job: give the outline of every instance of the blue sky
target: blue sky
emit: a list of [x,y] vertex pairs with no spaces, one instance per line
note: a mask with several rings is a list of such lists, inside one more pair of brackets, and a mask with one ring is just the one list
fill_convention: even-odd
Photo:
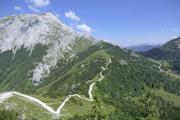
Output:
[[127,46],[147,43],[152,44],[160,44],[165,42],[170,39],[180,35],[180,0],[0,0],[0,18],[8,15],[26,13],[38,13],[51,12],[55,14],[65,23],[73,27],[74,29],[85,32],[94,36],[99,39],[103,39],[122,46]]

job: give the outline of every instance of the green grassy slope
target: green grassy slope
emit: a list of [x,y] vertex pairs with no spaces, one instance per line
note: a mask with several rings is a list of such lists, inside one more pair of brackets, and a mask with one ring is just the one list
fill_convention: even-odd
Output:
[[[106,50],[106,52],[110,55],[112,60],[112,64],[108,67],[108,71],[104,72],[105,78],[103,82],[97,83],[96,96],[100,97],[101,101],[104,105],[111,105],[116,109],[101,119],[116,120],[124,119],[133,120],[140,119],[140,120],[144,119],[151,120],[164,120],[165,117],[169,120],[178,120],[179,116],[180,108],[173,104],[178,102],[178,99],[173,100],[167,99],[160,95],[156,94],[149,90],[150,89],[155,90],[159,90],[163,88],[166,94],[170,94],[179,98],[179,89],[180,83],[172,77],[160,72],[158,68],[158,64],[146,58],[139,56],[134,56],[130,51],[124,51],[118,47],[108,44],[104,43],[102,48]],[[73,119],[92,119],[101,118],[101,116],[95,116],[97,115],[91,116],[91,110],[89,114],[88,112],[84,117],[80,115],[80,116],[76,115]],[[173,114],[170,114],[169,111],[172,111]]]
[[1,91],[10,90],[16,90],[25,92],[30,93],[34,91],[34,87],[30,79],[31,78],[31,74],[30,72],[35,66],[38,62],[40,62],[42,58],[46,53],[45,53],[47,46],[37,45],[32,52],[31,54],[30,51],[22,47],[21,49],[17,51],[15,55],[14,55],[12,51],[8,51],[1,54],[0,55],[0,89]]
[[[36,96],[56,109],[58,105],[67,95],[76,93],[82,95],[87,96],[87,91],[90,84],[86,81],[92,80],[96,81],[99,77],[99,73],[101,72],[101,66],[105,66],[105,64],[110,58],[112,62],[108,67],[106,71],[103,72],[104,78],[101,82],[97,82],[93,90],[93,94],[95,101],[91,102],[85,101],[78,98],[73,98],[67,103],[63,109],[63,120],[123,120],[179,120],[180,118],[179,113],[180,115],[179,99],[180,95],[180,82],[179,78],[163,73],[159,71],[159,64],[155,60],[151,60],[140,55],[135,54],[130,51],[122,49],[117,46],[102,42],[101,42],[76,55],[78,56],[68,62],[60,61],[57,68],[53,69],[49,77],[33,92],[33,96]],[[16,101],[15,99],[11,101]]]
[[[49,77],[40,87],[41,88],[37,89],[37,93],[46,96],[55,97],[62,96],[66,96],[70,94],[78,93],[86,96],[88,91],[88,88],[90,84],[87,84],[86,82],[93,79],[99,74],[101,70],[101,66],[104,66],[107,61],[110,57],[110,55],[106,52],[107,51],[102,49],[100,45],[95,46],[90,48],[86,51],[81,54],[78,55],[77,58],[70,62],[65,64],[62,66],[62,64],[58,64],[62,67],[56,68],[58,69],[53,70]],[[64,69],[63,70],[62,74],[59,74],[60,69]]]
[[170,69],[175,72],[178,72],[179,74],[180,70],[180,60],[179,62],[180,56],[180,37],[178,37],[178,38],[171,40],[162,46],[158,48],[153,49],[145,52],[142,52],[143,55],[154,59],[161,60],[168,62],[170,65]]
[[[32,83],[32,71],[40,61],[41,63],[42,61],[43,56],[47,54],[47,50],[48,46],[37,44],[32,50],[32,51],[27,49],[22,46],[21,49],[17,50],[15,54],[11,51],[10,50],[2,53],[0,53],[0,91],[6,91],[15,90],[20,91],[26,93],[32,93],[34,92],[36,88]],[[65,54],[65,58],[60,60],[59,64],[60,70],[63,62],[68,62],[66,61],[72,59],[70,58],[70,54],[71,52],[71,55],[74,54],[75,55],[83,51],[89,47],[94,44],[94,40],[92,40],[83,36],[76,39],[74,44],[71,47],[72,49],[73,50],[69,53],[63,53]],[[57,72],[60,73],[60,71]]]

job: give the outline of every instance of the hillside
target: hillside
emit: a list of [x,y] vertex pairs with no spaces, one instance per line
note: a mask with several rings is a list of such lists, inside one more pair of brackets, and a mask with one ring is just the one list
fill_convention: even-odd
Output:
[[[96,41],[94,38],[86,36],[81,36],[77,33],[63,27],[64,25],[51,14],[41,14],[39,15],[26,15],[12,16],[0,20],[0,27],[3,28],[0,32],[0,46],[0,89],[2,92],[0,95],[0,116],[6,117],[7,114],[23,119],[38,120],[50,120],[54,119],[69,120],[180,120],[180,78],[171,75],[165,72],[161,62],[148,58],[131,51],[103,41]],[[36,33],[42,37],[41,41],[37,41],[41,38],[32,39],[36,42],[34,43],[26,44],[29,39],[24,39],[37,34],[30,33],[31,29],[40,29],[40,30]],[[28,25],[28,29],[22,32],[17,34],[24,34],[22,38],[18,36],[13,36],[6,31],[16,29],[18,33],[24,25]],[[50,38],[47,33],[46,40],[41,33],[40,25],[50,27]],[[28,23],[33,19],[38,20],[38,28]],[[23,26],[14,27],[17,23],[23,23]],[[10,45],[11,46],[6,46],[7,40]],[[45,17],[49,18],[47,20],[41,19]],[[168,50],[170,48],[166,46],[164,49]],[[54,27],[58,29],[54,32]],[[5,23],[10,20],[12,22]]]
[[180,45],[179,47],[180,43],[180,37],[177,38],[172,40],[171,40],[162,46],[158,48],[152,49],[146,52],[144,52],[144,56],[145,55],[149,57],[151,57],[157,59],[164,60],[162,59],[167,60],[175,60],[180,59],[179,52],[180,52],[179,49]]
[[73,58],[75,55],[89,47],[95,43],[95,39],[87,36],[80,35],[71,30],[69,27],[64,24],[57,18],[51,13],[44,14],[25,14],[14,16],[5,17],[0,20],[0,62],[0,91],[11,90],[16,90],[29,93],[32,92],[32,89],[42,83],[45,78],[48,77],[52,69],[56,67],[58,61],[67,61]]
[[168,62],[169,65],[170,63],[169,68],[169,69],[173,69],[172,70],[179,73],[180,71],[180,60],[179,62],[180,56],[180,51],[179,46],[180,48],[179,44],[180,46],[180,37],[177,38],[172,40],[171,40],[162,46],[158,48],[152,49],[148,51],[141,53],[144,55],[151,58],[158,60],[160,60]]
[[160,47],[160,45],[153,45],[146,44],[142,45],[138,45],[132,46],[127,47],[127,49],[138,52],[143,52],[151,50],[151,49]]
[[[31,95],[36,97],[47,103],[53,103],[52,107],[56,109],[59,105],[59,101],[63,101],[65,97],[71,94],[79,94],[88,97],[88,88],[91,83],[92,82],[88,83],[89,80],[96,81],[101,70],[101,66],[104,66],[110,58],[112,63],[108,66],[107,70],[103,72],[104,78],[102,82],[97,82],[95,87],[93,91],[93,95],[96,101],[91,102],[77,98],[73,98],[66,104],[62,110],[62,119],[85,119],[94,116],[90,114],[96,114],[92,111],[100,109],[98,117],[103,117],[102,119],[114,120],[115,119],[144,119],[142,118],[151,119],[151,118],[156,120],[168,118],[168,120],[174,120],[179,119],[180,106],[179,105],[180,94],[179,92],[180,80],[172,77],[159,71],[159,65],[156,61],[152,61],[146,58],[137,55],[131,52],[112,45],[107,43],[99,43],[93,46],[81,53],[73,60],[68,62],[63,65],[59,63],[62,67],[58,67],[52,71],[49,77],[45,82],[38,86]],[[20,97],[16,98],[13,97],[9,102],[11,103],[17,101],[20,99],[25,100]],[[41,110],[40,115],[32,117],[38,118],[42,115],[45,114],[46,110]],[[30,115],[30,113],[34,115],[33,110],[29,109],[26,114]],[[26,104],[33,104],[28,102],[22,106],[27,108]],[[82,111],[77,111],[75,110],[80,107]],[[161,90],[164,94],[158,94]],[[170,95],[173,97],[165,97]],[[37,112],[39,108],[37,105]],[[98,108],[98,103],[100,105]],[[49,114],[49,119],[51,118]]]

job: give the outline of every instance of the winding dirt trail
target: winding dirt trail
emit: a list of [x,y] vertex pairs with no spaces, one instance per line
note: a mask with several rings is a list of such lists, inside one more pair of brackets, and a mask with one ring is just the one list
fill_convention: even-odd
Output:
[[164,70],[162,68],[162,64],[158,61],[159,66],[158,67],[160,71],[160,72],[164,72]]
[[[5,92],[0,94],[0,103],[4,102],[6,100],[15,95],[23,97],[35,103],[40,105],[41,107],[45,109],[50,113],[54,115],[59,117],[59,119],[61,115],[61,111],[65,105],[70,99],[70,98],[74,97],[78,97],[87,101],[94,101],[92,93],[94,85],[96,84],[96,82],[92,82],[94,83],[91,83],[88,90],[88,94],[89,98],[85,97],[82,96],[78,94],[68,95],[66,98],[60,105],[57,109],[58,110],[55,110],[51,107],[47,105],[47,104],[36,98],[31,96],[20,93],[15,91],[11,92]],[[101,76],[99,80],[97,81],[99,82],[105,77],[102,74],[102,72],[106,69],[102,69],[101,73],[100,71],[100,76]]]

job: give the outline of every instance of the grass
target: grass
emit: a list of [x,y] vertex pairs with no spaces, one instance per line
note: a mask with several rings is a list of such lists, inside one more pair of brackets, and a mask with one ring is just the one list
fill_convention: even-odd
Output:
[[24,115],[26,120],[52,120],[52,115],[47,111],[38,105],[32,102],[27,100],[27,99],[17,96],[14,96],[7,100],[8,101],[6,102],[12,105],[13,105],[14,108],[13,109],[19,112],[19,113]]
[[100,51],[96,52],[93,54],[89,56],[85,59],[82,61],[78,63],[74,66],[72,68],[69,72],[69,73],[73,73],[75,71],[82,69],[82,68],[78,66],[84,65],[93,60],[97,57],[105,59],[107,61],[110,57],[110,55],[105,52],[107,51],[103,50],[98,50]]
[[[83,93],[80,91],[81,93],[78,92],[79,94],[84,94],[85,96],[89,87],[89,84],[86,85],[86,82],[92,79],[87,77],[87,79],[84,77],[84,72],[88,70],[86,69],[89,69],[89,67],[92,61],[94,61],[94,59],[98,59],[99,58],[103,59],[103,61],[106,61],[109,57],[109,56],[106,52],[105,50],[101,50],[97,52],[96,52],[89,56],[85,59],[81,61],[80,61],[76,64],[73,66],[72,67],[67,73],[62,76],[59,76],[63,78],[65,76],[69,76],[66,80],[67,82],[65,83],[69,86],[73,86],[71,85],[75,83],[75,81],[79,81],[80,82],[76,82],[76,84],[81,83],[83,87],[80,89],[85,89],[82,91],[84,91]],[[52,82],[52,83],[47,86],[46,85],[46,90],[54,84],[54,83],[59,81],[60,79],[61,78],[57,78],[57,79]],[[84,78],[81,80],[80,80],[75,76],[79,75],[81,79],[83,76]],[[100,68],[98,65],[98,69],[100,70]],[[91,77],[97,76],[95,75]]]
[[[177,94],[170,93],[166,91],[161,88],[162,89],[151,89],[146,87],[146,91],[150,91],[152,93],[156,95],[154,96],[159,96],[163,98],[164,100],[174,103],[174,106],[178,108],[180,108],[180,96],[175,95]],[[140,104],[141,104],[139,101],[140,98],[138,97],[130,97],[131,99],[132,100],[137,103]],[[125,99],[128,99],[129,97],[126,98],[125,96]],[[141,95],[143,96],[146,94]]]
[[[52,119],[52,115],[46,110],[39,106],[39,105],[27,100],[27,99],[18,96],[14,96],[7,101],[9,103],[15,104],[15,109],[21,113],[24,113],[26,117],[26,119],[34,118],[40,120],[50,120]],[[62,116],[65,120],[66,119],[70,118],[77,114],[81,116],[86,115],[90,112],[91,108],[92,108],[93,102],[88,102],[90,101],[83,100],[77,97],[73,97],[67,103],[62,110]],[[65,75],[75,73],[73,72],[79,71],[86,68],[79,67],[87,64],[91,61],[97,58],[99,58],[103,59],[107,61],[109,59],[110,55],[104,50],[100,50],[96,52],[89,56],[85,59],[79,62],[72,67]],[[34,94],[32,96],[39,99],[55,109],[56,110],[64,99],[66,98],[64,97],[59,97],[54,99],[47,96],[42,96],[43,93],[50,87],[52,83],[56,81],[55,79],[51,84],[40,89]],[[114,107],[113,107],[109,105],[105,105],[105,107],[107,114],[114,110]],[[88,85],[87,83],[88,88],[90,83],[98,80],[99,78],[99,73],[97,73],[97,74]],[[93,94],[94,95],[95,93],[97,88],[94,85]]]
[[[53,117],[48,111],[44,109],[39,105],[30,101],[25,98],[18,96],[14,96],[7,100],[5,104],[3,103],[2,105],[6,105],[8,104],[12,106],[13,104],[13,109],[17,111],[21,114],[25,114],[24,115],[27,120],[33,120],[31,119],[40,120],[50,120],[54,119],[51,117]],[[67,102],[62,110],[62,116],[61,114],[63,120],[66,120],[72,117],[77,114],[77,115],[81,116],[86,115],[90,112],[93,105],[93,102],[88,101],[81,99],[77,97],[73,97]],[[114,107],[109,105],[105,105],[105,110],[107,114],[113,111],[114,109]],[[39,97],[35,96],[38,98],[42,98],[40,99],[47,102],[55,102],[59,100],[55,100]],[[60,103],[57,103],[59,107]],[[1,103],[0,105],[1,106]]]
[[[75,115],[81,116],[88,115],[88,112],[89,114],[93,106],[93,102],[88,101],[81,99],[77,97],[74,97],[70,99],[71,100],[67,102],[67,103],[62,110],[62,116],[63,120],[65,120],[71,118]],[[108,114],[114,111],[116,109],[113,106],[109,105],[106,104],[105,106],[104,104],[105,114]]]
[[62,118],[67,119],[72,117],[77,114],[80,116],[86,115],[91,109],[93,104],[92,103],[92,102],[84,100],[81,99],[77,97],[74,97],[69,100],[71,101],[68,101],[62,110]]
[[97,58],[100,58],[105,60],[106,62],[110,57],[110,56],[107,52],[106,50],[100,50],[96,52],[89,56],[85,59],[79,62],[73,66],[72,67],[69,71],[61,76],[54,80],[49,84],[41,88],[37,89],[36,93],[34,94],[38,94],[37,95],[42,93],[46,93],[49,88],[55,83],[58,81],[60,80],[58,79],[65,77],[63,76],[68,76],[68,75],[72,77],[68,78],[71,80],[68,81],[72,81],[71,79],[73,79],[73,76],[71,75],[76,75],[81,73],[81,71],[86,71],[84,70],[88,68],[84,67],[80,67],[83,65],[85,66],[89,64],[90,62],[91,61],[92,61]]
[[174,103],[175,107],[180,108],[180,96],[178,96],[174,94],[167,92],[162,89],[159,89],[155,90],[150,90],[154,93],[156,94],[154,95],[160,96],[164,99],[166,100]]
[[43,102],[50,106],[55,110],[57,109],[64,100],[66,97],[60,97],[56,98],[44,97],[40,95],[31,95],[36,98],[37,98]]

